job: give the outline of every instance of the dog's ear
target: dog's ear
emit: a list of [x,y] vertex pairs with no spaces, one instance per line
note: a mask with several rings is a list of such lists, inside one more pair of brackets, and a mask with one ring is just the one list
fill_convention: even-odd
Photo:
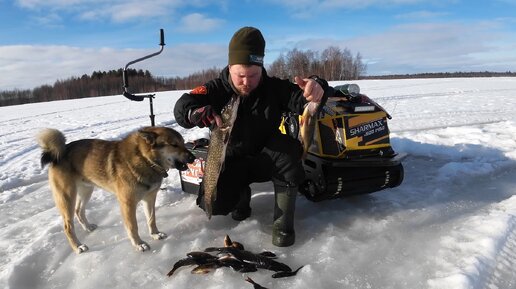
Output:
[[156,138],[159,136],[155,133],[150,131],[140,130],[138,131],[138,135],[144,139],[148,144],[152,146],[153,145],[156,143]]

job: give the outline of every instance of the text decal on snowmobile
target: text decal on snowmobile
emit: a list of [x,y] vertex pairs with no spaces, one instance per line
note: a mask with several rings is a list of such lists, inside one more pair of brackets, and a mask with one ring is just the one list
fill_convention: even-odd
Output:
[[389,138],[388,140],[389,132],[386,117],[382,113],[373,117],[374,114],[358,115],[352,115],[344,116],[344,120],[348,129],[344,132],[346,133],[347,146],[362,148],[372,145],[389,144]]
[[349,130],[349,136],[352,137],[359,135],[367,136],[372,134],[372,133],[384,131],[386,128],[384,120],[383,119],[381,120],[376,120],[369,123],[359,125],[359,126],[355,127],[351,127]]

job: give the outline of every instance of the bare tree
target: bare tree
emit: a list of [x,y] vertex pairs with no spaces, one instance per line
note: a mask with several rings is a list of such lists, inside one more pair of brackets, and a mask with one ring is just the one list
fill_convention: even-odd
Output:
[[353,61],[353,68],[352,79],[359,79],[361,75],[365,74],[366,66],[362,61],[362,57],[360,53],[358,52],[355,57]]
[[268,71],[269,74],[283,79],[292,79],[292,76],[289,74],[289,70],[284,56],[282,52],[279,57],[269,66]]
[[287,53],[286,59],[287,63],[287,67],[289,67],[289,75],[294,75],[292,76],[300,75],[304,76],[308,73],[310,65],[310,60],[307,54],[295,48],[291,51]]
[[324,77],[329,80],[340,80],[342,77],[342,73],[344,60],[343,54],[339,47],[331,46],[324,50],[321,55],[321,59],[323,67],[323,73]]

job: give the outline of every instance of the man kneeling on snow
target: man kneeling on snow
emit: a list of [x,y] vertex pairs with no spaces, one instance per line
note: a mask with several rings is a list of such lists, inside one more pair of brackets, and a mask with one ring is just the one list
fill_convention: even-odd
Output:
[[[174,109],[175,118],[180,125],[186,128],[199,127],[213,127],[221,124],[221,112],[223,108],[233,96],[241,97],[238,112],[227,148],[225,162],[217,183],[217,196],[212,213],[216,215],[225,215],[231,212],[232,218],[239,221],[248,218],[251,214],[250,202],[251,194],[250,183],[273,181],[275,197],[272,243],[277,246],[289,246],[295,243],[294,220],[295,202],[299,184],[304,178],[304,171],[301,160],[302,148],[299,141],[287,135],[281,134],[279,130],[282,112],[295,112],[300,114],[307,102],[320,102],[329,84],[315,75],[307,78],[295,77],[296,84],[286,80],[268,76],[263,66],[263,60],[265,48],[265,41],[260,31],[252,27],[243,27],[234,34],[229,44],[229,62],[218,77],[182,96],[177,102]],[[203,193],[201,191],[196,202],[201,208],[205,209]]]

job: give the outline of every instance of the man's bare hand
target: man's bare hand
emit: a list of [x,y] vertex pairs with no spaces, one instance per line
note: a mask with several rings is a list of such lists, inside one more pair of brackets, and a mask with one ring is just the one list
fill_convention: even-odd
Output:
[[303,78],[296,76],[295,79],[296,84],[304,91],[303,95],[308,102],[314,102],[319,103],[321,100],[324,93],[324,91],[322,87],[315,80],[308,78]]

